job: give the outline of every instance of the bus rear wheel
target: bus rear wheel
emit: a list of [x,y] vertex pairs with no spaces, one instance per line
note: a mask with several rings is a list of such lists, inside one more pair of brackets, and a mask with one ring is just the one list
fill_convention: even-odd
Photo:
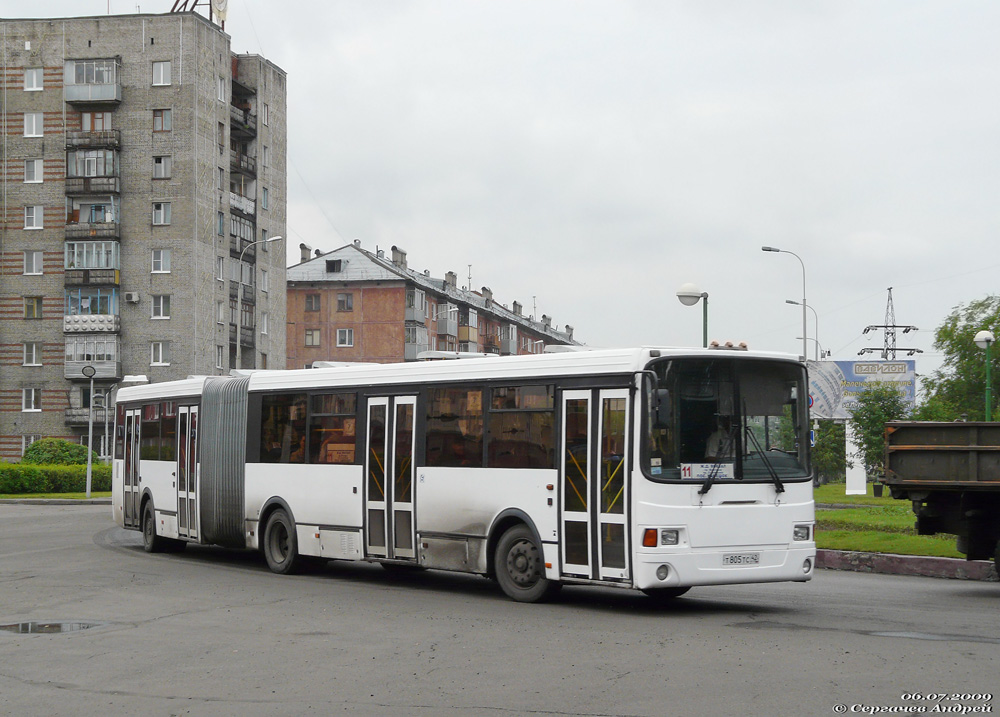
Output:
[[494,567],[498,583],[508,596],[517,602],[539,602],[547,600],[556,594],[560,587],[560,583],[545,578],[544,559],[541,548],[537,543],[531,530],[524,523],[508,529],[501,537],[494,555]]
[[263,552],[269,568],[272,572],[280,574],[290,574],[296,570],[300,561],[297,552],[297,543],[294,525],[285,511],[280,509],[273,512],[269,517],[265,528]]
[[154,553],[163,551],[166,546],[166,540],[156,534],[155,514],[152,505],[152,501],[147,501],[143,509],[142,516],[142,537],[144,550],[148,553]]

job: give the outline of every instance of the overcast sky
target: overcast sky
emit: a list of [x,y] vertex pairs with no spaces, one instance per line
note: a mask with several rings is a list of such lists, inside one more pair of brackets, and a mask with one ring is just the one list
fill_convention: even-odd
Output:
[[[701,345],[701,307],[682,307],[674,293],[687,281],[710,293],[710,339],[747,341],[751,348],[801,353],[801,309],[784,301],[802,299],[802,270],[794,256],[761,252],[765,244],[797,253],[806,265],[808,302],[819,314],[819,342],[839,360],[852,360],[863,347],[882,347],[882,333],[861,334],[866,325],[884,323],[888,287],[893,287],[896,324],[918,325],[920,332],[897,336],[897,346],[922,348],[918,374],[937,367],[932,333],[954,306],[997,292],[1000,263],[1000,3],[904,0],[803,2],[578,0],[391,2],[367,0],[230,0],[226,26],[235,52],[260,53],[288,72],[288,254],[294,264],[301,241],[325,252],[358,238],[366,249],[403,247],[411,267],[439,277],[453,269],[463,285],[491,287],[496,300],[550,315],[557,326],[574,325],[576,338],[591,345]],[[2,1],[0,16],[106,15],[109,0]],[[141,12],[169,12],[173,0],[145,0]],[[112,13],[135,13],[137,3],[110,0]]]

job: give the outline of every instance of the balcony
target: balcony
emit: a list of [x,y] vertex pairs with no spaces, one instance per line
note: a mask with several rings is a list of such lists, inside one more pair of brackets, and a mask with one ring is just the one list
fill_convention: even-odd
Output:
[[419,353],[429,350],[429,343],[404,343],[404,361],[416,361]]
[[[94,379],[120,380],[123,378],[122,365],[120,361],[67,361],[65,362],[64,377],[71,380],[77,379],[82,380],[86,378],[81,371],[86,366],[93,366],[96,371]],[[80,410],[86,413],[87,409],[68,409],[68,411]],[[95,415],[99,415],[100,409],[95,409]],[[83,419],[86,423],[86,415]]]
[[116,333],[120,331],[120,316],[113,314],[75,314],[73,315],[64,315],[64,333]]
[[239,298],[243,303],[251,304],[255,304],[255,294],[253,285],[230,280],[230,289],[229,294],[231,299],[235,299]]
[[445,314],[437,319],[437,334],[456,337],[458,333],[458,323],[457,318],[448,318],[455,315],[451,312],[446,312]]
[[500,348],[500,340],[498,336],[490,334],[483,337],[483,349],[487,352],[499,352]]
[[115,176],[113,177],[67,177],[65,180],[65,195],[120,194],[120,189],[119,178]]
[[257,116],[248,109],[230,105],[231,130],[234,135],[245,138],[254,138],[257,134]]
[[120,239],[120,223],[116,221],[108,222],[75,222],[68,220],[65,229],[65,239],[69,240],[80,239]]
[[244,259],[254,260],[256,256],[256,245],[249,240],[230,235],[230,252],[233,257],[238,258],[242,255]]
[[252,176],[256,176],[256,161],[255,157],[232,150],[230,152],[230,161],[231,171],[238,172]]
[[466,342],[472,344],[478,344],[478,327],[460,326],[458,330],[458,340],[461,342]]
[[255,200],[249,198],[230,191],[230,207],[251,216],[254,216],[256,212],[255,207],[256,205]]
[[81,286],[120,286],[120,272],[116,269],[67,269],[65,272],[64,282],[66,287]]
[[405,321],[424,324],[426,316],[426,310],[424,306],[417,307],[415,306],[411,307],[409,306],[405,308]]
[[119,130],[105,130],[101,131],[67,131],[66,136],[66,148],[70,150],[77,149],[119,149],[121,144],[121,135]]
[[75,105],[97,105],[116,106],[122,102],[122,88],[119,82],[105,84],[65,84],[64,89],[64,102]]
[[517,339],[500,339],[500,351],[502,355],[516,355],[518,352]]
[[240,345],[246,348],[253,348],[255,345],[255,331],[254,327],[250,327],[240,326]]

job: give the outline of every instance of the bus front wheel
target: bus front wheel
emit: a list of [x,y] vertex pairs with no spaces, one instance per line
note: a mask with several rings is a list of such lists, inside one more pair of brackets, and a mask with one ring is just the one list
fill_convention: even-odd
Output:
[[280,574],[288,574],[294,572],[298,565],[297,545],[294,525],[285,511],[280,509],[274,511],[269,517],[266,525],[264,537],[264,555],[269,568],[273,572]]
[[544,559],[541,548],[537,543],[531,530],[524,523],[508,529],[501,537],[494,555],[494,568],[498,582],[505,593],[515,601],[524,602],[539,602],[551,598],[560,588],[560,583],[545,578]]

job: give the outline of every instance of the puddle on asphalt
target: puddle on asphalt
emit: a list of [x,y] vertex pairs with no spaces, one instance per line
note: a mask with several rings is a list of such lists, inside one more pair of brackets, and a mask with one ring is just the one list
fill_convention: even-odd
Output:
[[64,621],[42,622],[26,622],[6,624],[0,625],[0,631],[4,631],[21,634],[38,633],[61,633],[76,632],[99,626],[104,623],[97,622]]

